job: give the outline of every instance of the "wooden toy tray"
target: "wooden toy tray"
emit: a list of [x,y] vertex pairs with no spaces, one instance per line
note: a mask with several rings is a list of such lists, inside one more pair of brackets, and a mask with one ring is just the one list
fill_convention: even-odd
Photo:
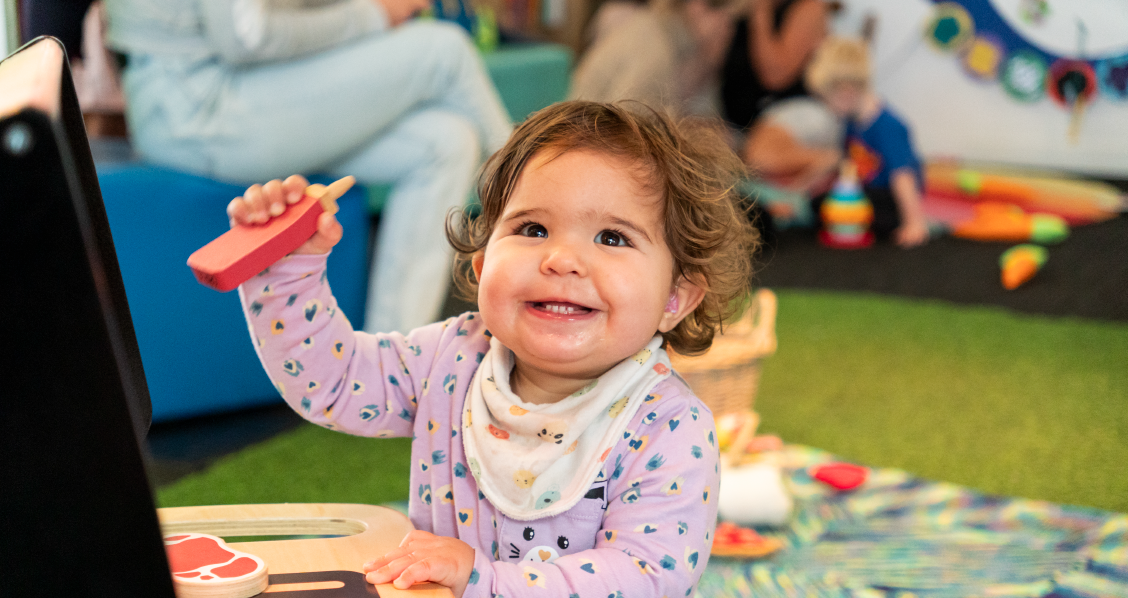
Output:
[[185,507],[157,509],[163,533],[168,534],[195,532],[226,538],[315,536],[310,538],[228,542],[229,547],[261,557],[268,566],[270,585],[262,595],[278,593],[280,597],[290,594],[296,597],[339,598],[378,595],[384,598],[452,598],[451,590],[436,584],[418,584],[407,590],[398,590],[390,584],[372,586],[364,582],[362,572],[363,564],[397,547],[404,536],[414,529],[409,520],[399,512],[384,507],[355,504],[264,504]]

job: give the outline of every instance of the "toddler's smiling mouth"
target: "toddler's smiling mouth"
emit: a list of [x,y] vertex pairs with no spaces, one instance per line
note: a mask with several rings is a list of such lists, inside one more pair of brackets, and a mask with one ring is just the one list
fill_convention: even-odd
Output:
[[568,316],[580,316],[592,313],[593,309],[573,303],[561,301],[534,301],[529,303],[530,307],[535,311],[546,314]]

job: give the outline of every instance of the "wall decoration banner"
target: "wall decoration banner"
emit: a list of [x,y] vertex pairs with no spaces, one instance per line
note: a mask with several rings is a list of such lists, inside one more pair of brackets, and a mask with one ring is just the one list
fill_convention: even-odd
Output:
[[1036,102],[1047,96],[1067,109],[1077,111],[1099,97],[1114,101],[1128,101],[1128,8],[1114,0],[1091,0],[1083,13],[1077,5],[1059,0],[933,0],[935,8],[925,28],[925,37],[936,50],[952,54],[970,77],[983,82],[998,82],[1005,93],[1019,102]]

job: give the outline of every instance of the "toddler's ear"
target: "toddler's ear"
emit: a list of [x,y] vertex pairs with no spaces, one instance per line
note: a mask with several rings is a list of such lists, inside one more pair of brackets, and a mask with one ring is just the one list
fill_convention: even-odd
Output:
[[471,257],[471,264],[475,277],[476,281],[480,282],[484,261],[484,251],[478,251]]
[[676,283],[665,311],[659,324],[659,332],[665,333],[670,331],[698,306],[704,298],[705,290],[682,275]]

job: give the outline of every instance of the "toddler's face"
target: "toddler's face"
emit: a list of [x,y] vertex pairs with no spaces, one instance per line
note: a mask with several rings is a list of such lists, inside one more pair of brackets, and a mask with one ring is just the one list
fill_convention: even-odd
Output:
[[489,331],[514,352],[519,367],[529,367],[558,376],[593,379],[637,352],[661,329],[666,332],[677,322],[664,312],[672,290],[674,261],[664,239],[660,198],[639,184],[624,161],[591,151],[573,150],[548,160],[543,153],[535,156],[525,168],[482,254],[472,261],[480,282],[478,297],[480,312]]
[[832,112],[843,119],[855,116],[860,110],[865,94],[865,86],[852,82],[840,82],[832,85],[823,96],[825,102]]

